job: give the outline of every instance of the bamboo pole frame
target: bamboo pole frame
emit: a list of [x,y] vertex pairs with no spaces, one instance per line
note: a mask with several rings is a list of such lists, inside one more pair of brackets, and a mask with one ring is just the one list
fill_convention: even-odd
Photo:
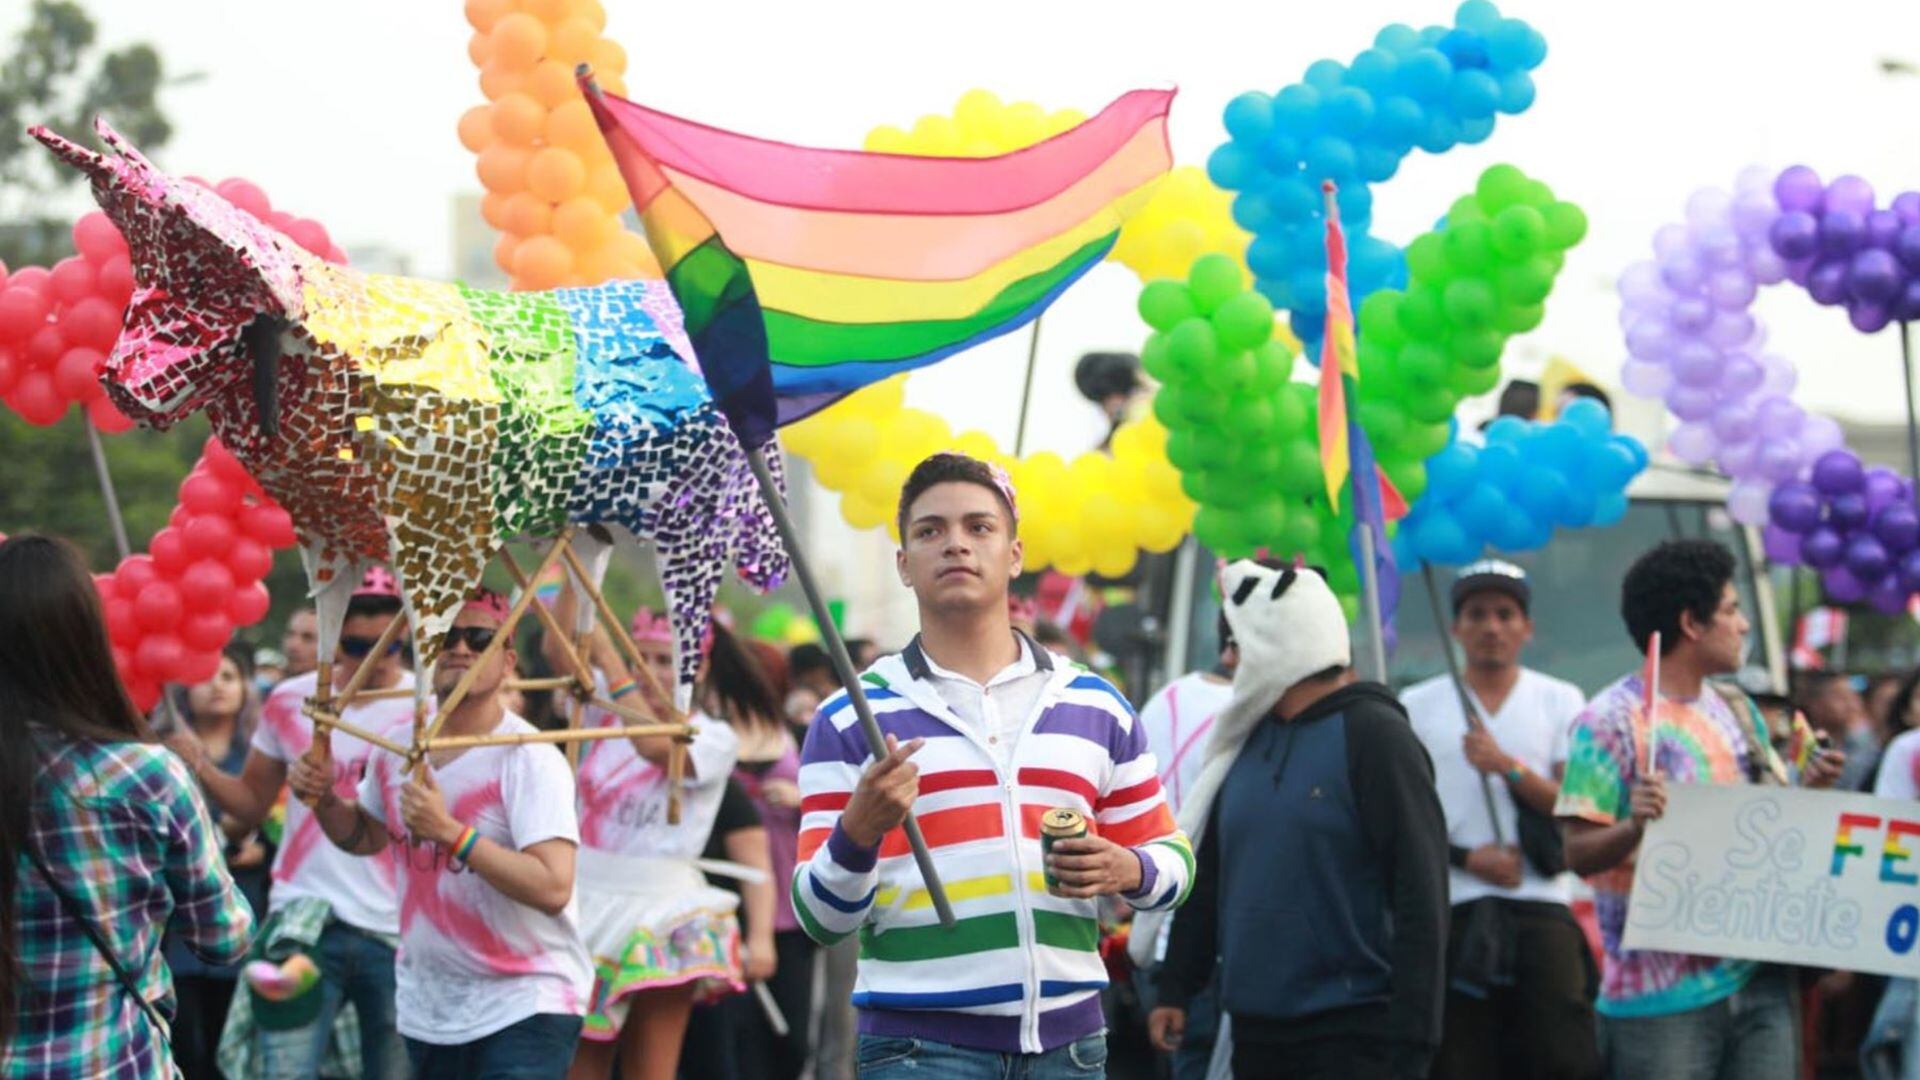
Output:
[[[396,742],[357,726],[334,717],[329,717],[323,721],[326,726],[355,737],[400,756],[408,756],[408,748]],[[303,713],[313,722],[317,733],[324,723],[317,714],[319,710],[317,702],[309,702],[303,709]]]
[[555,677],[527,678],[508,679],[503,685],[507,688],[528,691],[560,689],[576,685],[576,678],[569,676],[559,676]]
[[437,736],[429,740],[424,748],[428,751],[458,749],[488,746],[538,744],[576,744],[610,737],[614,734],[627,736],[678,735],[683,725],[663,724],[636,725],[615,729],[582,729],[574,728],[534,732],[461,736]]

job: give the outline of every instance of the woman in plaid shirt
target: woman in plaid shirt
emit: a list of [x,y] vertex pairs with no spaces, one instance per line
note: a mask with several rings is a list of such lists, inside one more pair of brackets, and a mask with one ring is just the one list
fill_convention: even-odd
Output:
[[75,551],[57,540],[23,537],[0,542],[0,1078],[161,1077],[172,1073],[165,1040],[34,864],[33,855],[78,904],[148,1000],[170,1015],[173,1003],[170,977],[161,955],[162,930],[171,927],[194,952],[211,962],[237,962],[247,947],[253,919],[220,858],[222,845],[196,786],[180,759],[156,743],[117,679],[97,593]]

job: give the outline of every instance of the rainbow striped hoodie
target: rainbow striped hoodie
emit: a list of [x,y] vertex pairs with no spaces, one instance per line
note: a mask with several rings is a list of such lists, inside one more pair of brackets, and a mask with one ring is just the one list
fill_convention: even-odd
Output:
[[1096,901],[1050,896],[1044,883],[1037,825],[1046,810],[1065,805],[1085,812],[1098,833],[1139,853],[1143,869],[1142,887],[1124,899],[1138,910],[1170,908],[1185,900],[1193,878],[1192,850],[1168,809],[1144,735],[1128,702],[1105,680],[1035,645],[1032,656],[1048,678],[1016,744],[1011,773],[1002,771],[981,734],[951,712],[937,693],[917,639],[901,655],[880,658],[862,678],[880,726],[903,741],[921,736],[919,794],[913,807],[958,920],[954,929],[941,928],[903,832],[897,828],[872,849],[856,845],[838,820],[872,754],[844,691],[825,701],[807,735],[799,778],[804,802],[792,903],[810,937],[827,945],[859,932],[860,956],[854,999],[864,1034],[919,1038],[1003,1052],[1040,1053],[1096,1032],[1104,1026],[1098,992],[1108,983],[1100,955]]

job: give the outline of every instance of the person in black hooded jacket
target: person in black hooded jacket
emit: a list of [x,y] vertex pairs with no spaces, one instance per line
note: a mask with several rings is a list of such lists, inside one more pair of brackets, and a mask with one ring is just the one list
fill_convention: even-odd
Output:
[[1162,1004],[1149,1023],[1162,1049],[1177,1045],[1187,1000],[1219,971],[1223,1008],[1231,1020],[1233,1075],[1244,1078],[1338,1077],[1342,1080],[1425,1076],[1440,1038],[1448,915],[1446,830],[1429,759],[1399,703],[1385,686],[1358,681],[1346,663],[1346,627],[1337,602],[1317,575],[1284,571],[1293,581],[1252,575],[1242,562],[1227,570],[1256,586],[1231,588],[1227,612],[1247,665],[1267,645],[1295,664],[1319,650],[1333,661],[1292,682],[1260,708],[1258,688],[1236,679],[1235,698],[1257,711],[1236,753],[1220,753],[1222,776],[1206,813],[1193,894],[1174,920],[1159,986]]

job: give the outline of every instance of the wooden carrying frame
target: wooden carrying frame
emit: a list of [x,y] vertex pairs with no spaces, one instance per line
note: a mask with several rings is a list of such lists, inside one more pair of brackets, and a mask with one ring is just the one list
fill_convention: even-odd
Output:
[[[334,693],[329,662],[318,664],[317,694],[302,709],[315,727],[311,752],[324,757],[329,753],[328,729],[336,729],[407,759],[404,773],[410,773],[430,752],[489,746],[549,743],[566,745],[570,764],[577,766],[580,744],[603,739],[660,736],[673,737],[667,763],[669,824],[678,824],[687,745],[695,734],[633,642],[626,627],[612,612],[597,583],[573,548],[571,526],[555,538],[530,576],[504,546],[497,554],[519,591],[499,631],[428,719],[422,708],[416,716],[411,744],[407,746],[342,720],[343,713],[355,703],[415,695],[413,688],[366,690],[364,684],[373,667],[371,659],[385,653],[406,625],[404,617],[393,618],[349,683]],[[446,718],[465,700],[481,667],[511,642],[520,621],[533,613],[563,656],[566,673],[550,677],[508,680],[507,687],[567,691],[573,700],[567,728],[553,731],[457,736],[439,734]],[[634,668],[656,700],[667,702],[670,713],[664,720],[600,695],[585,650],[586,632],[569,632],[535,595],[533,582],[564,559],[573,579],[571,586],[581,589],[593,606],[592,616],[603,622],[623,658]],[[586,729],[580,726],[589,704],[622,719],[622,726]],[[416,671],[417,681],[430,674]]]

